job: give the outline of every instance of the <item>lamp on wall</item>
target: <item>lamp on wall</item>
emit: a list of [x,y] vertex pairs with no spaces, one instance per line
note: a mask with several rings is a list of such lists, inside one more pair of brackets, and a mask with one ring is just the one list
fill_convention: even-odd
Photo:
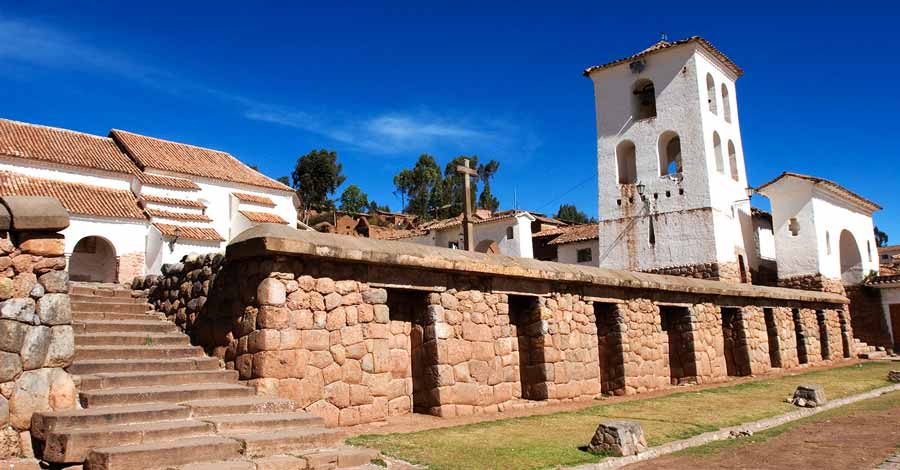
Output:
[[636,188],[639,195],[643,195],[646,188],[645,184],[639,181],[637,182]]
[[181,236],[181,231],[179,227],[174,228],[173,237],[169,242],[170,252],[173,252],[175,244],[177,243]]

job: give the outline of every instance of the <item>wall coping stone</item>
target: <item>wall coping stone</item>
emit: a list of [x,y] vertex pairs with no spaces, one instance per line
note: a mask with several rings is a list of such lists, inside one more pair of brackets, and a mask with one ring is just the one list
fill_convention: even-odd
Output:
[[542,261],[534,259],[485,254],[396,241],[390,241],[298,230],[279,224],[259,224],[238,235],[226,248],[227,258],[236,259],[261,256],[281,255],[319,258],[337,261],[392,266],[439,271],[449,271],[478,275],[524,278],[533,280],[637,289],[651,289],[682,293],[847,305],[850,301],[843,295],[821,292],[714,281]]
[[30,196],[2,196],[0,200],[8,211],[10,217],[9,228],[13,231],[40,231],[57,232],[69,227],[69,215],[58,199],[50,197]]

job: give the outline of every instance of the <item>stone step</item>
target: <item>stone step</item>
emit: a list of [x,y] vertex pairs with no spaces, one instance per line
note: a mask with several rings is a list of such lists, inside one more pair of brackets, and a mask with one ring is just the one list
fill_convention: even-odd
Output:
[[199,418],[206,422],[211,423],[217,432],[226,433],[239,432],[243,433],[256,431],[260,432],[309,427],[324,427],[324,419],[307,412],[287,412],[285,413],[243,414],[237,414]]
[[71,307],[74,312],[129,313],[146,313],[152,309],[148,304],[140,303],[115,303],[93,302],[72,302]]
[[117,304],[147,304],[147,300],[143,298],[123,297],[108,297],[91,295],[75,294],[70,294],[70,302],[76,303],[94,303]]
[[43,439],[51,433],[72,429],[91,428],[101,426],[166,421],[183,420],[190,417],[191,411],[188,407],[169,404],[146,404],[127,406],[98,408],[94,409],[78,409],[50,412],[38,412],[33,415],[31,431],[34,437],[38,439]]
[[67,371],[77,375],[86,375],[104,373],[137,372],[166,372],[212,370],[219,370],[219,362],[217,358],[199,357],[190,357],[181,359],[128,360],[116,359],[76,361]]
[[304,454],[303,457],[307,462],[309,470],[320,470],[338,468],[344,469],[351,468],[357,468],[368,464],[380,455],[378,451],[371,449],[348,446],[340,446],[335,448],[318,450],[314,452]]
[[91,360],[116,359],[172,359],[198,357],[203,357],[204,355],[201,348],[192,346],[78,346],[75,351],[74,361]]
[[110,297],[125,298],[133,298],[132,290],[125,288],[113,288],[85,285],[80,285],[76,283],[71,283],[69,291],[70,295],[74,295],[106,298]]
[[[257,464],[252,461],[244,460],[232,460],[230,461],[222,461],[195,463],[178,467],[177,470],[257,470]],[[268,470],[299,470],[307,468],[305,467],[295,466],[293,467],[282,466],[278,467],[264,467]],[[302,461],[297,462],[302,464]]]
[[223,398],[234,398],[252,396],[256,394],[253,388],[237,384],[210,383],[208,384],[193,384],[164,386],[134,387],[87,391],[79,393],[79,399],[83,407],[88,408],[112,406],[123,406],[128,404],[151,403],[180,403],[195,400]]
[[79,429],[72,429],[49,433],[46,439],[42,456],[43,460],[53,463],[81,463],[86,459],[91,449],[98,448],[153,443],[195,437],[210,436],[214,434],[213,426],[209,423],[193,420],[179,420],[148,423],[125,424],[105,426],[96,426]]
[[88,456],[85,468],[92,470],[108,470],[161,469],[198,462],[205,462],[225,460],[236,460],[242,457],[241,443],[237,440],[220,437],[199,437],[182,439],[165,442],[92,449]]
[[150,319],[146,320],[134,320],[74,321],[73,328],[76,334],[83,333],[126,332],[153,333],[173,333],[179,331],[175,324],[163,321]]
[[75,343],[76,347],[84,346],[113,345],[147,346],[174,345],[190,345],[189,337],[182,334],[118,332],[106,332],[104,333],[88,333],[75,335]]
[[181,404],[191,409],[192,417],[203,417],[227,415],[259,413],[282,413],[294,411],[296,404],[289,399],[252,396],[251,397],[207,400],[193,400]]
[[127,387],[146,387],[194,384],[225,383],[235,384],[238,380],[238,372],[231,370],[209,370],[203,371],[149,372],[103,373],[82,376],[80,390],[81,392]]
[[78,321],[88,321],[125,320],[164,320],[164,318],[155,313],[129,313],[107,312],[99,312],[77,311],[73,313],[73,320]]
[[881,359],[887,357],[887,353],[884,351],[868,351],[864,352],[858,353],[858,358],[872,360],[877,359]]
[[305,451],[310,451],[317,448],[337,445],[346,434],[342,431],[332,428],[316,427],[308,427],[303,429],[283,430],[273,432],[237,433],[227,435],[243,443],[244,455],[248,457],[261,457],[286,454],[290,455],[301,454]]

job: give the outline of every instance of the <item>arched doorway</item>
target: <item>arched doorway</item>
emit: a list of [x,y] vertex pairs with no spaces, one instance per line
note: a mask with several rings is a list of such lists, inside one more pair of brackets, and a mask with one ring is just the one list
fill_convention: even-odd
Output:
[[862,258],[857,241],[853,234],[847,230],[843,230],[840,235],[839,244],[839,251],[842,282],[846,285],[855,285],[861,283],[864,277],[862,262]]
[[478,243],[475,248],[475,251],[480,253],[495,254],[499,254],[499,248],[496,242],[492,240],[486,239]]
[[69,260],[69,278],[74,281],[99,282],[117,282],[118,263],[114,246],[107,239],[97,236],[88,236],[78,241]]

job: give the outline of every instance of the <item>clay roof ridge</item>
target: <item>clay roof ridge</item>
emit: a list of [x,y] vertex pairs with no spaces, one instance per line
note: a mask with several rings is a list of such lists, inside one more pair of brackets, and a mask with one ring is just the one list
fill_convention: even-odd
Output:
[[781,180],[787,177],[792,177],[809,181],[815,184],[824,184],[833,190],[841,193],[874,210],[872,211],[884,209],[880,205],[858,194],[835,182],[825,178],[812,176],[794,172],[785,171],[780,175],[772,180],[758,187],[755,191],[760,192]]
[[743,74],[743,70],[721,51],[714,46],[707,40],[700,36],[695,35],[687,38],[671,42],[665,41],[660,41],[641,51],[635,54],[603,64],[593,66],[586,68],[583,72],[583,76],[589,76],[592,72],[624,63],[650,55],[659,51],[687,44],[694,42],[698,43],[710,52],[713,56],[719,60],[728,68],[739,77]]
[[112,139],[108,137],[75,130],[41,124],[32,123],[6,118],[0,118],[0,120],[16,124],[45,129],[55,131],[59,131],[72,134],[86,136],[105,141],[112,141]]

